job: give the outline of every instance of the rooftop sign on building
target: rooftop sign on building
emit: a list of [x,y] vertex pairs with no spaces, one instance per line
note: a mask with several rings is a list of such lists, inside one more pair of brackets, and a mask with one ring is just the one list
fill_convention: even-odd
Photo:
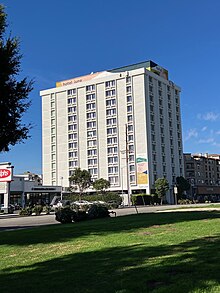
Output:
[[74,85],[74,84],[90,80],[96,77],[103,72],[98,72],[96,73],[92,73],[88,75],[83,76],[74,78],[72,79],[56,82],[56,87],[60,87],[65,86]]
[[12,172],[13,168],[10,163],[6,163],[4,164],[0,164],[0,182],[8,182],[12,181]]

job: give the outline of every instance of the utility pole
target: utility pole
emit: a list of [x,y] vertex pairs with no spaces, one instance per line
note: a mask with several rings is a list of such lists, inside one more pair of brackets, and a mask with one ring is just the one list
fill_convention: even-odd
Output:
[[62,176],[60,177],[61,183],[61,202],[63,199],[63,177]]
[[126,144],[126,161],[127,177],[127,182],[128,198],[128,206],[131,206],[131,196],[130,183],[130,179],[129,164],[129,155],[128,140],[128,129],[127,124],[125,124],[125,128]]

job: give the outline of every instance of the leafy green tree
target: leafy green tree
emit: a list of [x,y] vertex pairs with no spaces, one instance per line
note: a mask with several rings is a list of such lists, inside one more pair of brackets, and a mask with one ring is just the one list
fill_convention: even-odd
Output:
[[180,176],[176,178],[176,181],[178,189],[178,193],[180,197],[183,195],[183,192],[189,190],[191,186],[189,182],[182,176]]
[[0,118],[0,151],[8,151],[10,145],[12,146],[28,138],[31,125],[29,124],[26,125],[22,124],[22,117],[29,107],[30,103],[28,96],[32,89],[33,82],[31,81],[27,82],[27,78],[22,79],[18,82],[16,78],[19,74],[21,65],[21,60],[22,56],[19,52],[19,41],[17,37],[6,36],[7,20],[7,16],[4,9],[4,6],[0,4]]
[[76,168],[73,173],[71,177],[69,179],[71,187],[70,188],[71,191],[75,191],[77,188],[79,192],[79,198],[80,202],[82,200],[82,196],[84,191],[91,186],[92,182],[91,178],[91,174],[87,170],[83,170],[80,168]]
[[161,201],[161,206],[162,204],[163,199],[166,194],[166,193],[169,189],[169,184],[166,178],[158,178],[155,182],[155,192],[158,197]]
[[107,190],[110,186],[110,182],[107,180],[103,178],[100,178],[96,180],[93,183],[93,188],[99,192],[101,192],[101,193],[106,191],[106,188]]
[[97,192],[102,194],[103,195],[105,194],[106,188],[107,190],[110,186],[110,182],[107,180],[103,178],[99,178],[101,179],[97,179],[93,184],[93,187]]

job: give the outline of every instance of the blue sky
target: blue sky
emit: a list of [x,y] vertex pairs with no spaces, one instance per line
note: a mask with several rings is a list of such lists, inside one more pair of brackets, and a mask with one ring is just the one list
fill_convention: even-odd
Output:
[[8,16],[9,28],[13,36],[19,36],[21,41],[22,63],[22,75],[35,79],[34,89],[31,94],[32,106],[24,117],[24,122],[32,122],[31,138],[23,143],[11,148],[9,153],[0,154],[0,161],[10,161],[15,167],[16,174],[28,171],[42,173],[41,146],[41,100],[38,92],[43,89],[54,87],[56,81],[70,78],[94,72],[139,62],[151,59],[169,70],[169,78],[182,88],[181,100],[184,152],[201,153],[220,153],[220,93],[219,89],[220,81],[220,1],[216,0],[135,0],[113,0],[109,1],[99,0],[84,0],[79,1],[69,0],[47,0],[29,1],[25,0],[13,1],[9,0],[0,2],[5,5]]

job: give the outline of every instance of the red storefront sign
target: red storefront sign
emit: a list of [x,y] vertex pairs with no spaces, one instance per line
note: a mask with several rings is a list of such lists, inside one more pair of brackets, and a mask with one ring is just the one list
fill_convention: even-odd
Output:
[[2,182],[11,181],[12,179],[12,173],[10,169],[0,168],[0,182]]

